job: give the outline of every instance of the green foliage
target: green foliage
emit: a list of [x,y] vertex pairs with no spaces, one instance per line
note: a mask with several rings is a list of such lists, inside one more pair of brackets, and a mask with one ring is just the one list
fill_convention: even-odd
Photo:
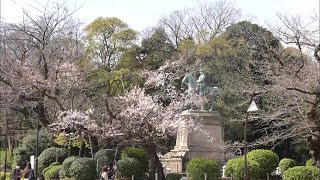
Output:
[[85,27],[86,34],[86,38],[88,41],[88,45],[86,51],[89,58],[96,61],[102,67],[108,71],[115,69],[120,56],[133,42],[136,38],[137,32],[129,28],[127,24],[122,21],[118,18],[114,17],[107,17],[105,18],[99,17]]
[[45,180],[58,179],[59,179],[59,172],[62,168],[62,165],[53,165],[55,166],[50,166],[48,170],[46,171],[44,175],[45,179]]
[[[5,180],[9,180],[10,178],[10,173],[8,172],[5,174]],[[3,172],[0,172],[0,180],[2,180],[4,177],[4,176]]]
[[195,158],[188,162],[187,167],[187,174],[189,179],[190,177],[190,180],[203,180],[205,175],[203,174],[207,174],[207,179],[210,180],[215,180],[220,179],[220,169],[217,162],[215,161],[203,158]]
[[130,178],[133,174],[135,178],[135,179],[139,179],[143,177],[144,172],[142,168],[142,164],[136,159],[132,158],[126,158],[119,160],[117,163],[117,172],[120,177]]
[[89,142],[85,139],[83,139],[77,136],[73,137],[74,136],[68,136],[68,137],[63,134],[64,133],[58,133],[60,134],[55,134],[54,137],[54,142],[59,145],[62,146],[67,146],[76,147],[80,148],[83,140],[85,144],[86,149],[87,148],[89,147]]
[[306,166],[312,166],[312,159],[310,159],[306,161]]
[[[15,148],[13,153],[14,155],[14,160],[16,164],[22,168],[25,166],[26,162],[30,161],[30,156],[35,154],[36,140],[36,131],[29,131],[31,132],[27,133],[21,141],[22,143],[16,148]],[[43,129],[39,131],[39,137],[38,141],[39,141],[38,148],[38,152],[40,155],[42,151],[47,148],[54,146],[53,138],[52,134],[45,129]]]
[[95,153],[94,158],[97,162],[98,167],[97,168],[97,172],[100,172],[103,166],[108,165],[109,165],[109,164],[114,162],[115,152],[115,150],[113,149],[101,149]]
[[[242,157],[235,159],[235,161],[233,165],[232,166],[233,168],[232,173],[233,171],[232,178],[235,180],[242,180],[244,179],[243,175],[244,169],[244,158]],[[248,175],[250,178],[250,180],[259,180],[259,176],[261,176],[261,172],[262,170],[259,163],[253,160],[249,160],[249,158],[247,162],[248,166]]]
[[84,180],[95,179],[97,175],[96,170],[96,163],[94,159],[88,158],[78,158],[73,161],[70,167],[70,175],[76,179],[79,180]]
[[[161,66],[163,65],[164,61],[170,58],[174,53],[175,49],[171,43],[166,32],[163,28],[155,28],[150,36],[142,40],[139,54],[143,54],[144,56],[142,60],[143,64],[142,66],[146,69],[157,69]],[[138,62],[141,61],[138,58]]]
[[44,168],[48,167],[51,163],[55,162],[62,163],[64,159],[68,156],[68,153],[66,149],[62,148],[51,147],[53,148],[48,148],[43,151],[39,156],[38,161],[39,168],[39,172],[42,172]]
[[175,173],[170,173],[166,176],[166,180],[181,180],[182,176],[181,174]]
[[121,152],[121,157],[122,159],[127,158],[134,158],[138,160],[142,165],[143,170],[146,171],[147,171],[148,167],[148,160],[144,150],[142,148],[130,147],[125,149]]
[[46,171],[47,171],[53,166],[61,165],[57,162],[54,162],[52,163],[47,167],[42,170],[42,175],[45,176]]
[[73,161],[77,159],[79,157],[77,157],[71,156],[73,157],[69,157],[64,160],[62,164],[62,168],[59,173],[60,177],[71,177],[70,172],[70,167]]
[[261,172],[261,177],[265,177],[267,174],[271,174],[271,172],[277,168],[279,161],[278,155],[269,150],[259,149],[258,149],[250,151],[247,155],[248,159],[251,160],[258,162],[260,164]]
[[279,162],[279,166],[281,173],[282,173],[288,169],[293,167],[297,165],[296,164],[294,160],[289,158],[285,158],[283,159]]
[[234,165],[238,160],[238,158],[233,158],[235,159],[229,159],[226,164],[226,166],[225,173],[227,177],[231,177],[234,171]]
[[[9,151],[7,151],[7,162],[6,167],[11,169],[13,167],[14,163],[14,159],[12,153]],[[5,163],[5,150],[0,150],[0,166],[4,165]]]
[[28,151],[26,147],[17,147],[16,149],[15,147],[13,154],[14,152],[14,157],[16,164],[17,165],[21,167],[22,168],[24,168],[26,164],[26,162],[30,161],[30,157],[32,154]]
[[284,172],[283,177],[282,175],[283,180],[315,180],[320,179],[320,169],[316,167],[310,166],[295,166],[297,167],[290,168]]

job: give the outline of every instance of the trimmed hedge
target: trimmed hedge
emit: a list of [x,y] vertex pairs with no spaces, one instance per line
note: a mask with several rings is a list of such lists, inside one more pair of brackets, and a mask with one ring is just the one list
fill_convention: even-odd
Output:
[[261,172],[261,177],[265,178],[265,177],[277,168],[279,162],[279,158],[277,154],[276,154],[270,150],[261,149],[257,149],[251,151],[247,153],[248,160],[252,160],[257,162],[260,164]]
[[166,176],[166,180],[181,180],[182,176],[181,174],[175,173],[170,173]]
[[52,163],[47,167],[42,170],[42,175],[44,176],[46,172],[47,171],[53,166],[61,165],[57,162],[54,162]]
[[[244,169],[244,158],[242,157],[238,158],[236,158],[233,165],[232,166],[232,172],[233,170],[232,178],[235,180],[242,180],[244,179],[243,175]],[[250,180],[259,180],[259,178],[261,175],[261,171],[262,171],[259,163],[253,160],[248,159],[247,162],[248,171],[248,175],[250,178]]]
[[45,180],[58,179],[59,179],[59,172],[62,168],[62,165],[57,165],[53,166],[50,166],[48,170],[44,173]]
[[62,166],[62,168],[59,173],[61,179],[63,177],[67,177],[70,178],[71,177],[70,172],[70,167],[73,161],[77,159],[79,157],[72,156],[67,158],[63,161]]
[[39,156],[38,163],[39,172],[41,172],[52,163],[58,161],[58,162],[60,165],[67,156],[68,156],[68,152],[66,149],[62,148],[51,147],[53,148],[48,148],[43,151]]
[[142,165],[143,170],[146,171],[148,170],[148,160],[144,150],[141,148],[134,147],[130,147],[125,149],[121,152],[121,159],[128,158],[134,158],[138,160]]
[[310,166],[295,166],[297,167],[290,168],[284,172],[283,177],[282,175],[283,180],[316,180],[320,179],[320,169],[316,167]]
[[90,158],[78,158],[73,161],[70,167],[70,175],[74,178],[78,180],[85,180],[94,179],[97,177],[96,168],[96,163],[94,159]]
[[234,172],[234,165],[238,160],[238,158],[233,158],[235,159],[229,159],[226,164],[225,174],[227,177],[231,177]]
[[114,162],[114,159],[116,151],[113,149],[101,149],[95,153],[94,157],[95,159],[98,163],[97,162],[98,167],[97,168],[97,172],[100,172],[103,166],[104,167],[105,165],[109,165],[109,164]]
[[207,180],[215,180],[220,179],[221,174],[220,173],[220,169],[218,163],[215,161],[203,158],[195,158],[188,162],[187,167],[187,175],[190,180],[203,180],[205,176],[206,173],[207,175]]
[[142,168],[142,165],[137,159],[133,158],[126,158],[119,160],[117,163],[117,172],[120,177],[129,178],[131,178],[132,175],[134,175],[135,179],[139,179],[139,178],[143,177],[144,171]]
[[294,160],[289,158],[285,158],[283,159],[279,162],[279,164],[280,172],[282,173],[288,169],[293,167],[297,165],[296,164]]

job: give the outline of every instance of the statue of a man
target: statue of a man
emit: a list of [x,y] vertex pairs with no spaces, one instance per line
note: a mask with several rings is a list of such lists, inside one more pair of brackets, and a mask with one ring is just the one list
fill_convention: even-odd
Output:
[[205,77],[204,70],[202,69],[200,69],[200,76],[198,78],[197,83],[199,90],[199,94],[200,96],[204,96],[205,94],[205,88],[206,90],[205,81]]

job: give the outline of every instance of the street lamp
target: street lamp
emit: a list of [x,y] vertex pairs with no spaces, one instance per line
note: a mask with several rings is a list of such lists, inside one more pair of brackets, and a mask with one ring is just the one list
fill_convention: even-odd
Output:
[[250,112],[254,112],[258,111],[258,109],[255,102],[253,100],[254,95],[252,95],[250,101],[250,105],[246,113],[246,116],[244,128],[244,180],[248,180],[248,174],[247,157],[247,125],[249,114]]

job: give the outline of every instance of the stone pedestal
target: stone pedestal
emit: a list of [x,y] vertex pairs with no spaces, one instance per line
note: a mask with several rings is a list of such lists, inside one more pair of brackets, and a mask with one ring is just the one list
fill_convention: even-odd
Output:
[[180,118],[193,118],[198,119],[202,122],[202,126],[200,132],[199,130],[191,131],[187,129],[187,125],[183,123],[181,124],[177,134],[176,144],[173,150],[163,156],[161,160],[165,167],[173,172],[181,173],[185,170],[185,166],[184,162],[193,158],[201,157],[215,160],[221,163],[225,162],[223,147],[223,120],[218,112],[195,110],[188,110],[182,112]]

